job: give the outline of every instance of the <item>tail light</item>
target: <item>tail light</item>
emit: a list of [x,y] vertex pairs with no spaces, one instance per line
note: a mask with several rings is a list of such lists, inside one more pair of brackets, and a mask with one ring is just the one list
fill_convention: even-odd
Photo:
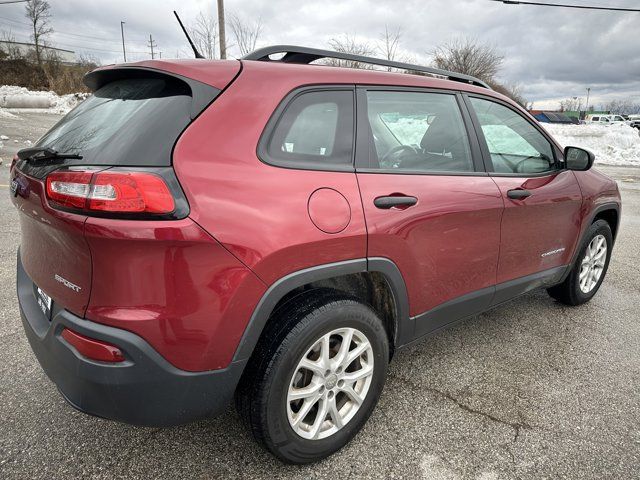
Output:
[[169,216],[177,211],[176,196],[180,203],[186,203],[180,192],[175,192],[177,183],[174,176],[171,188],[163,176],[152,172],[110,169],[96,171],[88,170],[58,170],[49,174],[46,179],[46,195],[52,207],[99,216],[140,216],[144,217]]

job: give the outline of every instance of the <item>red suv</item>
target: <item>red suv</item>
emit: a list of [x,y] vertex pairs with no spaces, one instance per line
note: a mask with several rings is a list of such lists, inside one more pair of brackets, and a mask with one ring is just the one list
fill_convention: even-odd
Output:
[[[151,61],[100,68],[85,77],[95,94],[67,115],[30,149],[19,151],[11,170],[13,202],[20,213],[22,238],[17,267],[17,291],[26,334],[42,367],[70,404],[87,413],[134,424],[159,426],[179,424],[220,412],[234,397],[237,408],[256,438],[285,462],[302,463],[320,459],[340,449],[362,428],[379,398],[392,353],[452,323],[494,307],[539,286],[560,302],[575,306],[592,299],[605,277],[620,217],[620,195],[615,182],[593,169],[593,154],[573,146],[562,149],[527,112],[474,77],[429,68],[315,49],[280,46],[261,49],[238,61]],[[405,69],[418,75],[307,64],[325,57]]]

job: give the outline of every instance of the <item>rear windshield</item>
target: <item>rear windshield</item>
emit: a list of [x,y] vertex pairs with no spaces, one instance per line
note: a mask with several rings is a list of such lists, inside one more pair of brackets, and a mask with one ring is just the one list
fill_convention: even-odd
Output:
[[191,120],[191,89],[186,83],[169,76],[160,76],[153,78],[135,78],[116,80],[103,86],[53,127],[35,146],[51,148],[62,153],[82,154],[83,159],[74,163],[98,165],[157,166],[169,166],[171,162],[171,152],[175,141]]

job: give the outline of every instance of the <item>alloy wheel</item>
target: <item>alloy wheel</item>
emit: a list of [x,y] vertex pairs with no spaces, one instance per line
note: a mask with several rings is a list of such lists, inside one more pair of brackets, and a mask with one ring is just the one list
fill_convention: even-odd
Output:
[[292,376],[287,393],[287,414],[290,425],[296,434],[306,439],[314,440],[329,437],[345,426],[355,415],[362,405],[369,390],[374,369],[374,359],[372,346],[366,336],[359,330],[352,328],[340,328],[327,333],[317,340],[313,344],[301,358]]
[[581,263],[579,277],[579,285],[582,292],[586,294],[590,292],[594,289],[603,273],[607,256],[607,243],[605,237],[600,234],[592,239],[587,248]]

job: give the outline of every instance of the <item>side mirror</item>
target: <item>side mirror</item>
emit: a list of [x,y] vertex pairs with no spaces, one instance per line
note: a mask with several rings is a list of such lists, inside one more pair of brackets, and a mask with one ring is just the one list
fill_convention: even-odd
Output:
[[568,146],[564,150],[564,155],[566,168],[570,170],[581,171],[589,170],[592,166],[595,160],[595,156],[591,151],[577,147]]

